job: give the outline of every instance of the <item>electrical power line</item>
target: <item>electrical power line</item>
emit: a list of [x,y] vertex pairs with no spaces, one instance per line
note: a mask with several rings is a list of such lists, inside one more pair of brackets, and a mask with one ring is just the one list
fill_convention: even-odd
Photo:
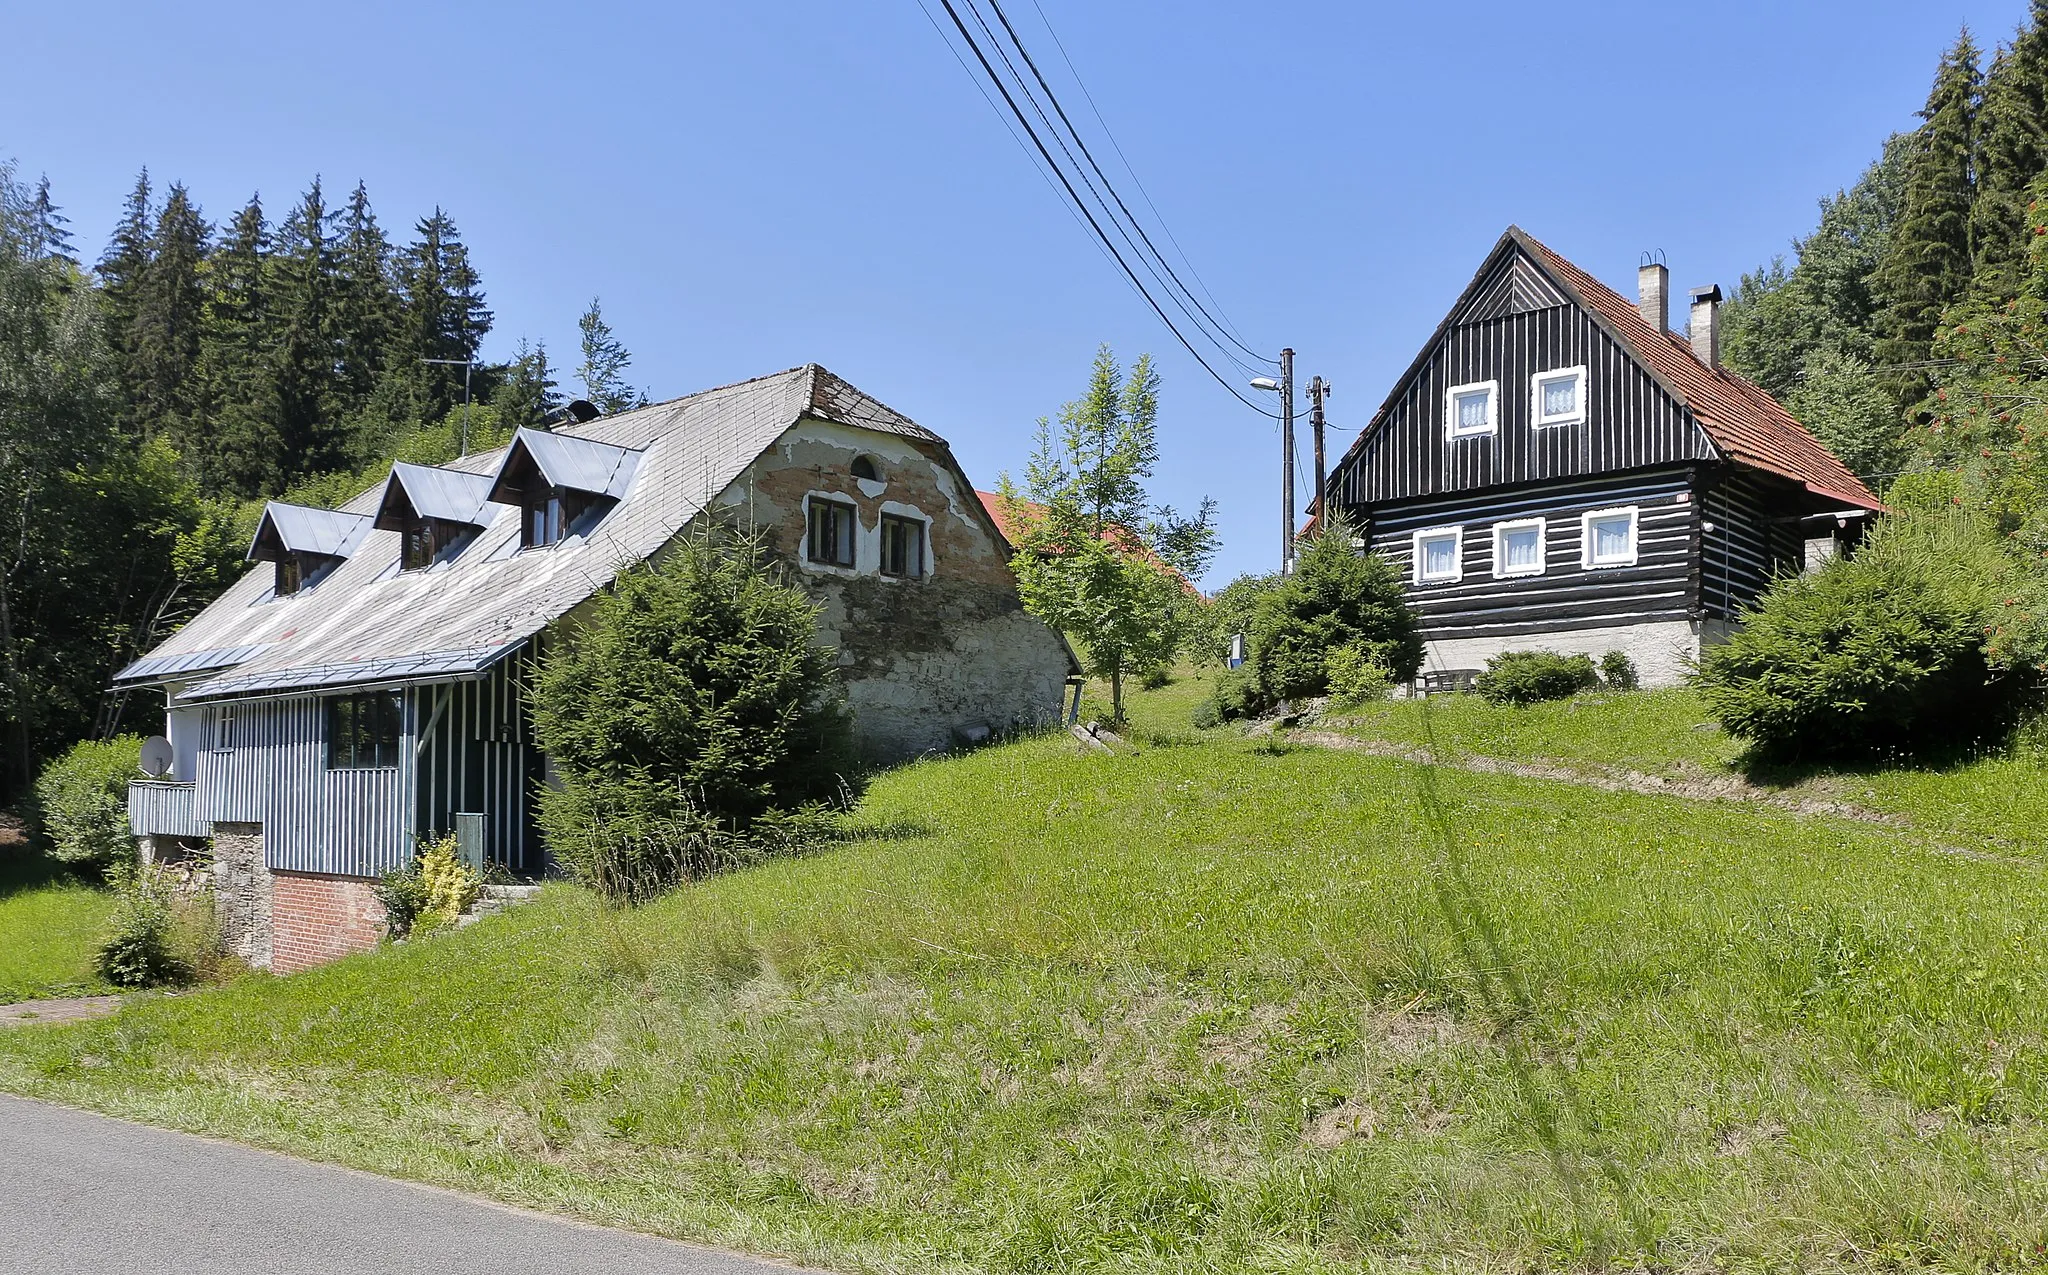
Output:
[[[1078,210],[1099,243],[1106,250],[1153,312],[1204,370],[1239,402],[1264,416],[1275,419],[1280,417],[1243,395],[1232,382],[1223,376],[1173,321],[1117,247],[1075,187],[1066,170],[1061,167],[1017,101],[1008,84],[998,72],[951,0],[939,0],[959,35],[1003,100],[1009,111],[1046,166],[1058,180],[1073,208]],[[961,0],[974,14],[999,56],[1004,56],[978,9],[974,9],[974,0]],[[1043,108],[1033,98],[1033,110],[1044,120]],[[1027,85],[1018,77],[1018,89],[1030,97]],[[1198,327],[1202,335],[1213,343],[1214,339],[1209,332]],[[1053,132],[1049,121],[1045,121],[1048,132]],[[1054,141],[1061,142],[1055,131]],[[1087,178],[1082,174],[1084,185]],[[1104,215],[1109,215],[1105,206]],[[1069,163],[1073,162],[1069,152]]]

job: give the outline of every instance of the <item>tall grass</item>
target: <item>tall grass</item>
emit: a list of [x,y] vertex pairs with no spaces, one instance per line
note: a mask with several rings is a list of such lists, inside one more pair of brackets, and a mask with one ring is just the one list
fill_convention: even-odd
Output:
[[611,1220],[859,1269],[1127,1270],[1545,1269],[1979,1269],[2036,1263],[2048,1238],[2048,1177],[2039,1170],[2048,1095],[2048,883],[2029,861],[1960,855],[1927,831],[1417,767],[1353,752],[1267,746],[1173,726],[1187,682],[1134,704],[1135,752],[1081,757],[1061,738],[1031,740],[885,775],[860,807],[865,833],[809,859],[770,862],[622,912],[567,888],[463,931],[298,975],[137,1006],[107,1022],[0,1036],[0,1085]]

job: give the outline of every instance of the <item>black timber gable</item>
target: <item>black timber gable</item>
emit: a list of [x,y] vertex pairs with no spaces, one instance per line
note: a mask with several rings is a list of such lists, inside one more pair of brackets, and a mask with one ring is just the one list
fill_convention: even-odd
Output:
[[[1714,446],[1686,409],[1510,235],[1502,240],[1331,478],[1338,504],[1351,509],[1452,493],[1715,460]],[[1587,368],[1585,418],[1578,424],[1535,427],[1531,380],[1540,373],[1581,366]],[[1450,439],[1445,430],[1445,400],[1450,387],[1486,381],[1498,382],[1497,426],[1491,434]]]

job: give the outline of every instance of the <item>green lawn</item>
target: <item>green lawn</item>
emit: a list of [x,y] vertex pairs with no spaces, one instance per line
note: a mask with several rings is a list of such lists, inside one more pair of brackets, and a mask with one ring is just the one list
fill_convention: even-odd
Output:
[[[1192,676],[1133,703],[1135,752],[1082,757],[1064,737],[1033,739],[885,775],[862,804],[860,835],[807,859],[768,864],[620,914],[567,887],[465,930],[300,975],[133,1003],[112,1020],[0,1032],[0,1086],[641,1228],[865,1270],[1119,1271],[2004,1269],[2048,1264],[2048,878],[2009,846],[2031,835],[1998,809],[2021,785],[1995,760],[1945,776],[1859,778],[1925,816],[1932,830],[1595,790],[1188,729],[1185,711],[1207,688]],[[1448,699],[1427,710],[1446,747],[1619,763],[1628,733],[1660,764],[1727,764],[1685,700],[1642,696],[1513,719]],[[1395,704],[1365,727],[1406,739],[1422,708]]]
[[41,997],[110,991],[93,969],[93,955],[111,907],[110,895],[59,871],[54,864],[16,841],[0,845],[0,1004]]

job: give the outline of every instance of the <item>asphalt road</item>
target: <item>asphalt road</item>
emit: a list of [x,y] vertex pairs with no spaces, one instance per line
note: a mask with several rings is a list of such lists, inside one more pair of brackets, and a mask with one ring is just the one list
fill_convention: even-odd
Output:
[[191,1275],[289,1273],[293,1275],[414,1275],[421,1273],[517,1275],[590,1271],[638,1275],[792,1275],[788,1266],[549,1217],[460,1195],[0,1094],[0,1272],[42,1275]]

